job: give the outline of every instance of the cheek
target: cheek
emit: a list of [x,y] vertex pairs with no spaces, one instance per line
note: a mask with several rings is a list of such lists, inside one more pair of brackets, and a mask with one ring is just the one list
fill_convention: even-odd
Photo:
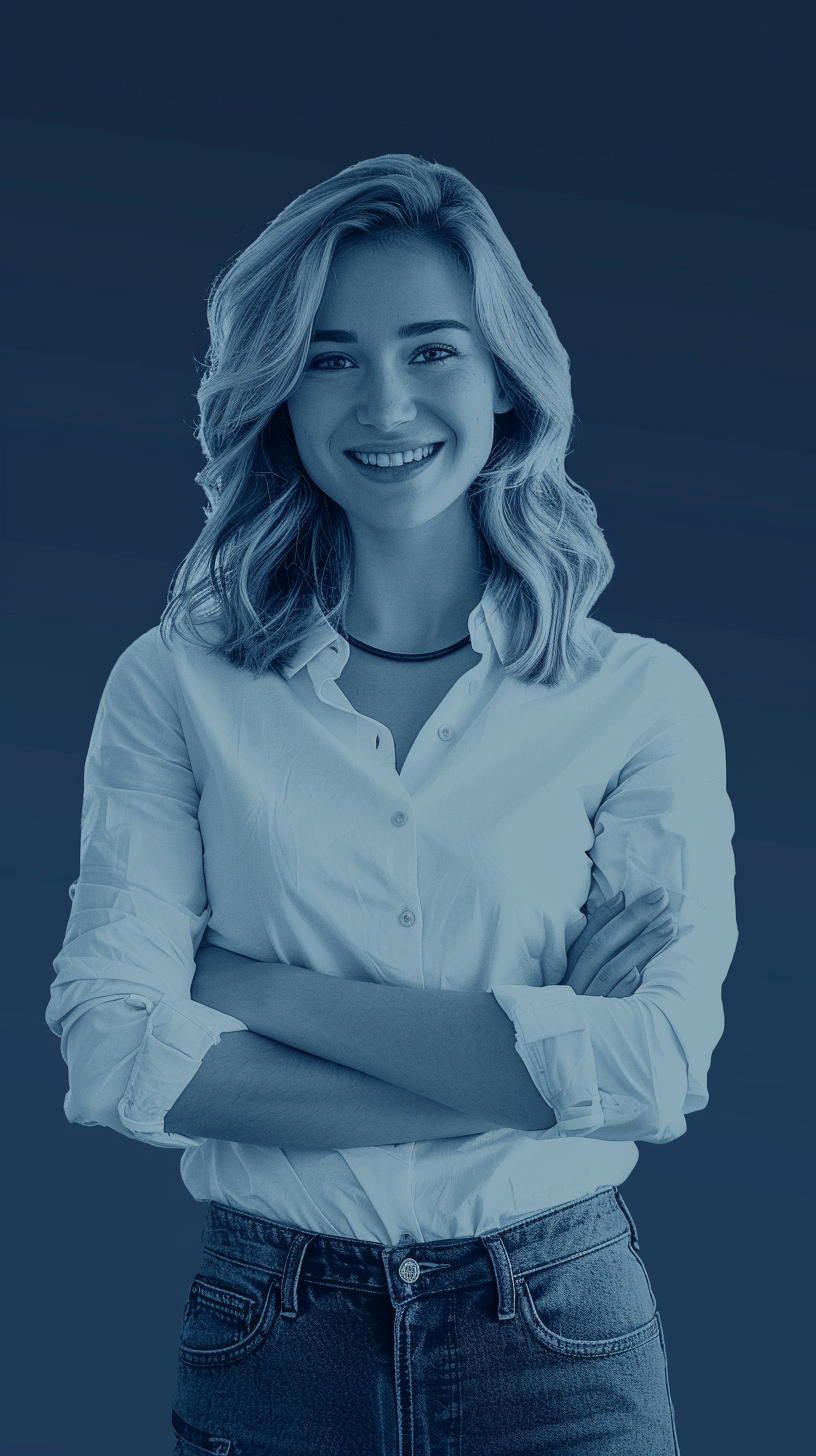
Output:
[[325,437],[327,425],[322,418],[322,411],[310,401],[291,399],[289,403],[289,413],[296,446],[305,464],[306,457],[315,458],[319,452],[319,444]]
[[492,402],[481,397],[473,401],[467,422],[468,455],[474,459],[478,457],[480,466],[489,453],[493,443],[495,427],[495,423],[492,408]]
[[492,386],[482,375],[475,373],[472,377],[461,380],[455,396],[450,398],[450,407],[460,423],[462,433],[470,436],[473,442],[481,442],[485,436],[492,435],[494,424],[493,406],[494,398]]

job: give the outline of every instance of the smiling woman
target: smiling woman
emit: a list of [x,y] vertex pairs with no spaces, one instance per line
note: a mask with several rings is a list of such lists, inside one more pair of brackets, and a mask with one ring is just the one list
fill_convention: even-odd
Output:
[[173,1420],[177,1449],[299,1456],[453,1449],[465,1456],[509,1456],[522,1450],[559,1456],[670,1456],[677,1448],[660,1319],[620,1186],[637,1162],[637,1141],[671,1142],[707,1100],[706,1073],[723,1024],[720,991],[735,945],[731,816],[720,724],[702,679],[669,645],[614,631],[589,616],[613,568],[590,498],[564,471],[573,418],[567,355],[485,198],[455,169],[391,154],[353,166],[293,201],[227,269],[209,298],[211,345],[199,394],[206,524],[175,576],[162,622],[122,653],[104,690],[86,762],[81,867],[47,1016],[69,1066],[68,1118],[183,1151],[181,1173],[192,1196],[208,1204],[201,1261],[183,1316]]
[[[429,242],[407,242],[399,238],[388,244],[379,240],[347,245],[336,258],[317,317],[307,369],[287,405],[299,454],[309,472],[344,510],[363,521],[373,518],[378,531],[389,524],[418,525],[459,501],[451,526],[458,538],[463,528],[476,531],[465,502],[465,493],[486,463],[494,444],[494,414],[511,409],[511,401],[502,394],[491,356],[475,330],[469,278],[448,250]],[[351,458],[357,474],[389,488],[386,495],[356,486],[345,463]],[[326,354],[318,348],[319,341],[340,339],[350,345],[344,354]],[[358,332],[322,326],[349,313],[355,318]],[[403,323],[425,308],[434,315],[428,322]],[[414,490],[395,492],[389,487],[422,477]]]
[[[396,529],[419,525],[427,493],[452,505],[451,527],[471,517],[509,631],[510,671],[527,680],[553,684],[600,661],[585,620],[614,569],[589,493],[567,477],[564,462],[574,422],[568,356],[495,216],[480,192],[456,170],[411,157],[391,156],[359,163],[296,198],[233,263],[213,288],[208,309],[211,342],[199,394],[199,438],[208,462],[197,477],[209,500],[206,526],[176,573],[161,630],[196,634],[197,615],[217,612],[224,629],[218,650],[228,660],[253,671],[283,671],[310,631],[315,602],[333,626],[342,626],[351,599],[352,572],[362,577],[346,509],[332,492],[353,487],[343,452],[377,453],[378,464],[359,467],[359,478],[401,484],[381,456],[425,444],[442,447],[411,493],[379,502]],[[425,629],[449,631],[450,606],[443,621],[402,620],[400,629],[425,642]],[[311,415],[321,422],[321,435],[295,425]]]
[[[353,585],[342,628],[352,648],[342,690],[357,709],[387,726],[393,738],[398,773],[421,727],[462,672],[479,661],[467,630],[467,617],[481,597],[487,573],[481,537],[467,503],[467,490],[487,462],[494,443],[494,418],[512,407],[501,389],[491,355],[478,337],[467,276],[450,252],[435,243],[396,238],[357,242],[338,251],[316,318],[306,370],[286,404],[298,453],[311,478],[344,512],[353,541]],[[394,673],[392,660],[434,663],[409,675]],[[344,353],[326,353],[321,343],[345,341]],[[355,330],[330,326],[345,319],[355,321]]]

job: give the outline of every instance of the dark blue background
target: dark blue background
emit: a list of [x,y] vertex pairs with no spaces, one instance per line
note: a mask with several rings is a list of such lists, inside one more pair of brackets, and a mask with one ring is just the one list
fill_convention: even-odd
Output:
[[669,641],[702,672],[722,717],[737,829],[739,948],[725,987],[726,1031],[710,1071],[710,1105],[673,1145],[645,1146],[625,1189],[663,1316],[683,1456],[790,1452],[805,1448],[811,1317],[802,1264],[812,1241],[804,1225],[812,1149],[812,939],[806,924],[814,883],[811,771],[812,421],[813,11],[804,5],[508,3],[478,13],[470,3],[232,4],[31,4],[14,18],[0,94],[5,150],[2,630],[12,691],[5,732],[3,1131],[7,1164],[3,1286],[10,1386],[0,1408],[0,1456],[160,1456],[170,1449],[169,1417],[181,1312],[197,1263],[203,1213],[179,1181],[179,1155],[65,1122],[66,1070],[43,1016],[77,869],[83,762],[100,693],[116,656],[159,618],[171,573],[204,524],[193,394],[206,347],[205,298],[215,274],[294,196],[353,161],[405,150],[458,167],[486,193],[570,354],[579,427],[567,471],[592,492],[618,569],[595,613],[612,626]]

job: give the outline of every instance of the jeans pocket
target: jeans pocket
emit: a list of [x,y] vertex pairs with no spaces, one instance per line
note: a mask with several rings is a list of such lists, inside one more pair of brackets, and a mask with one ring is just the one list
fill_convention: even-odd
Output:
[[183,1315],[179,1351],[179,1362],[190,1367],[223,1366],[253,1353],[267,1339],[278,1318],[280,1303],[280,1275],[276,1272],[205,1249],[200,1268],[192,1284]]
[[632,1245],[631,1237],[628,1233],[615,1241],[525,1273],[520,1280],[523,1289],[519,1305],[527,1327],[534,1338],[554,1353],[584,1358],[620,1354],[659,1337],[659,1326],[655,1300],[645,1267]]
[[176,1439],[173,1456],[209,1456],[228,1456],[233,1449],[231,1439],[210,1435],[192,1426],[172,1410],[172,1424]]

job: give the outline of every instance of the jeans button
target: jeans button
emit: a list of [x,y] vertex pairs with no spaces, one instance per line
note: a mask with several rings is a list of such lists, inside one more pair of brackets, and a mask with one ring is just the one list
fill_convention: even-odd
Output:
[[400,1264],[398,1272],[403,1281],[410,1284],[414,1282],[419,1278],[420,1270],[416,1261],[412,1258],[407,1258]]

